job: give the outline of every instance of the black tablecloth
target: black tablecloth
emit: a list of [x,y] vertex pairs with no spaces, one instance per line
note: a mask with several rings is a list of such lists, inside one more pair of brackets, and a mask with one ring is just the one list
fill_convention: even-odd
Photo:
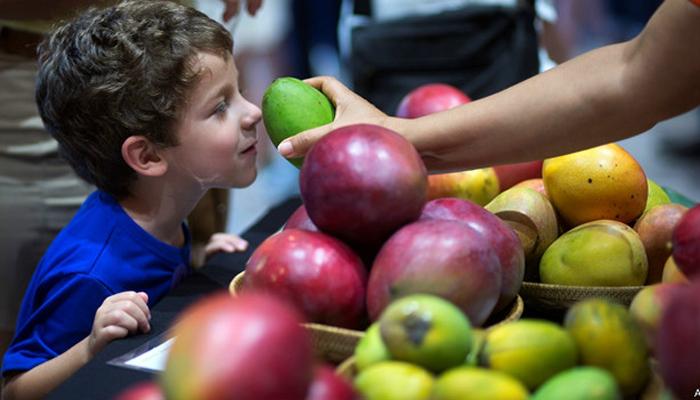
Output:
[[110,399],[127,387],[137,382],[144,381],[153,378],[151,373],[111,366],[107,362],[140,346],[165,332],[178,314],[185,308],[203,296],[227,288],[232,278],[243,269],[251,253],[262,241],[280,228],[287,218],[301,203],[299,198],[291,198],[271,210],[258,222],[242,235],[249,243],[248,251],[241,253],[221,253],[212,257],[203,268],[187,278],[175,289],[151,309],[151,331],[147,334],[140,334],[112,342],[90,362],[78,371],[51,394],[49,399]]

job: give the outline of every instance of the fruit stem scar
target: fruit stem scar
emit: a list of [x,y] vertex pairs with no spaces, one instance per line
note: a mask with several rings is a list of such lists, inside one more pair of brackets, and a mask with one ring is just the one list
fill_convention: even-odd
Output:
[[424,339],[432,324],[431,318],[416,312],[412,312],[406,316],[402,322],[409,339],[414,345],[418,346],[422,345]]

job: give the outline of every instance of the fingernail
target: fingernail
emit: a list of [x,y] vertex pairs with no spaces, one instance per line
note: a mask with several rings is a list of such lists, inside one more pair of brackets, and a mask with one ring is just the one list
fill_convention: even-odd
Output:
[[293,148],[292,144],[288,141],[284,141],[280,143],[278,147],[278,151],[281,155],[286,157],[290,156],[293,152]]
[[244,251],[247,249],[248,245],[248,243],[247,242],[243,242],[238,245],[239,250]]

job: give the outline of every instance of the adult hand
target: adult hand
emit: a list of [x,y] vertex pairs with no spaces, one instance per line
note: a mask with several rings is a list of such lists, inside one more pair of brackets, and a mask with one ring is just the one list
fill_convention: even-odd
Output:
[[96,312],[92,330],[88,340],[88,350],[93,356],[103,348],[107,344],[115,339],[124,337],[131,333],[136,333],[137,331],[146,332],[150,331],[150,325],[149,321],[151,316],[150,311],[147,305],[148,295],[144,292],[127,291],[116,294],[106,298]]
[[388,116],[361,97],[353,92],[335,78],[326,76],[321,76],[307,79],[303,81],[322,91],[335,106],[335,119],[330,124],[304,131],[281,142],[278,147],[279,154],[288,158],[303,157],[317,140],[331,131],[340,127],[360,123],[374,124],[386,127]]
[[[224,22],[226,22],[234,16],[238,14],[240,6],[240,0],[221,0],[224,2],[225,6],[223,17]],[[247,0],[246,4],[248,13],[254,16],[257,12],[261,6],[263,0]]]

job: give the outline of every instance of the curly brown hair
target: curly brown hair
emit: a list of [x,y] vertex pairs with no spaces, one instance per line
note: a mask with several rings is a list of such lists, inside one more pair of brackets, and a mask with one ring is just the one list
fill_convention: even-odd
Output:
[[233,42],[230,33],[219,24],[196,10],[168,1],[141,1],[124,2],[105,9],[90,9],[71,21],[56,28],[40,45],[36,98],[42,119],[47,129],[58,142],[62,154],[81,178],[118,198],[128,196],[136,174],[126,163],[121,154],[121,145],[131,135],[143,135],[155,145],[165,147],[177,145],[174,129],[180,113],[187,103],[187,96],[198,80],[201,71],[196,68],[197,52],[210,52],[226,58],[232,57]]

